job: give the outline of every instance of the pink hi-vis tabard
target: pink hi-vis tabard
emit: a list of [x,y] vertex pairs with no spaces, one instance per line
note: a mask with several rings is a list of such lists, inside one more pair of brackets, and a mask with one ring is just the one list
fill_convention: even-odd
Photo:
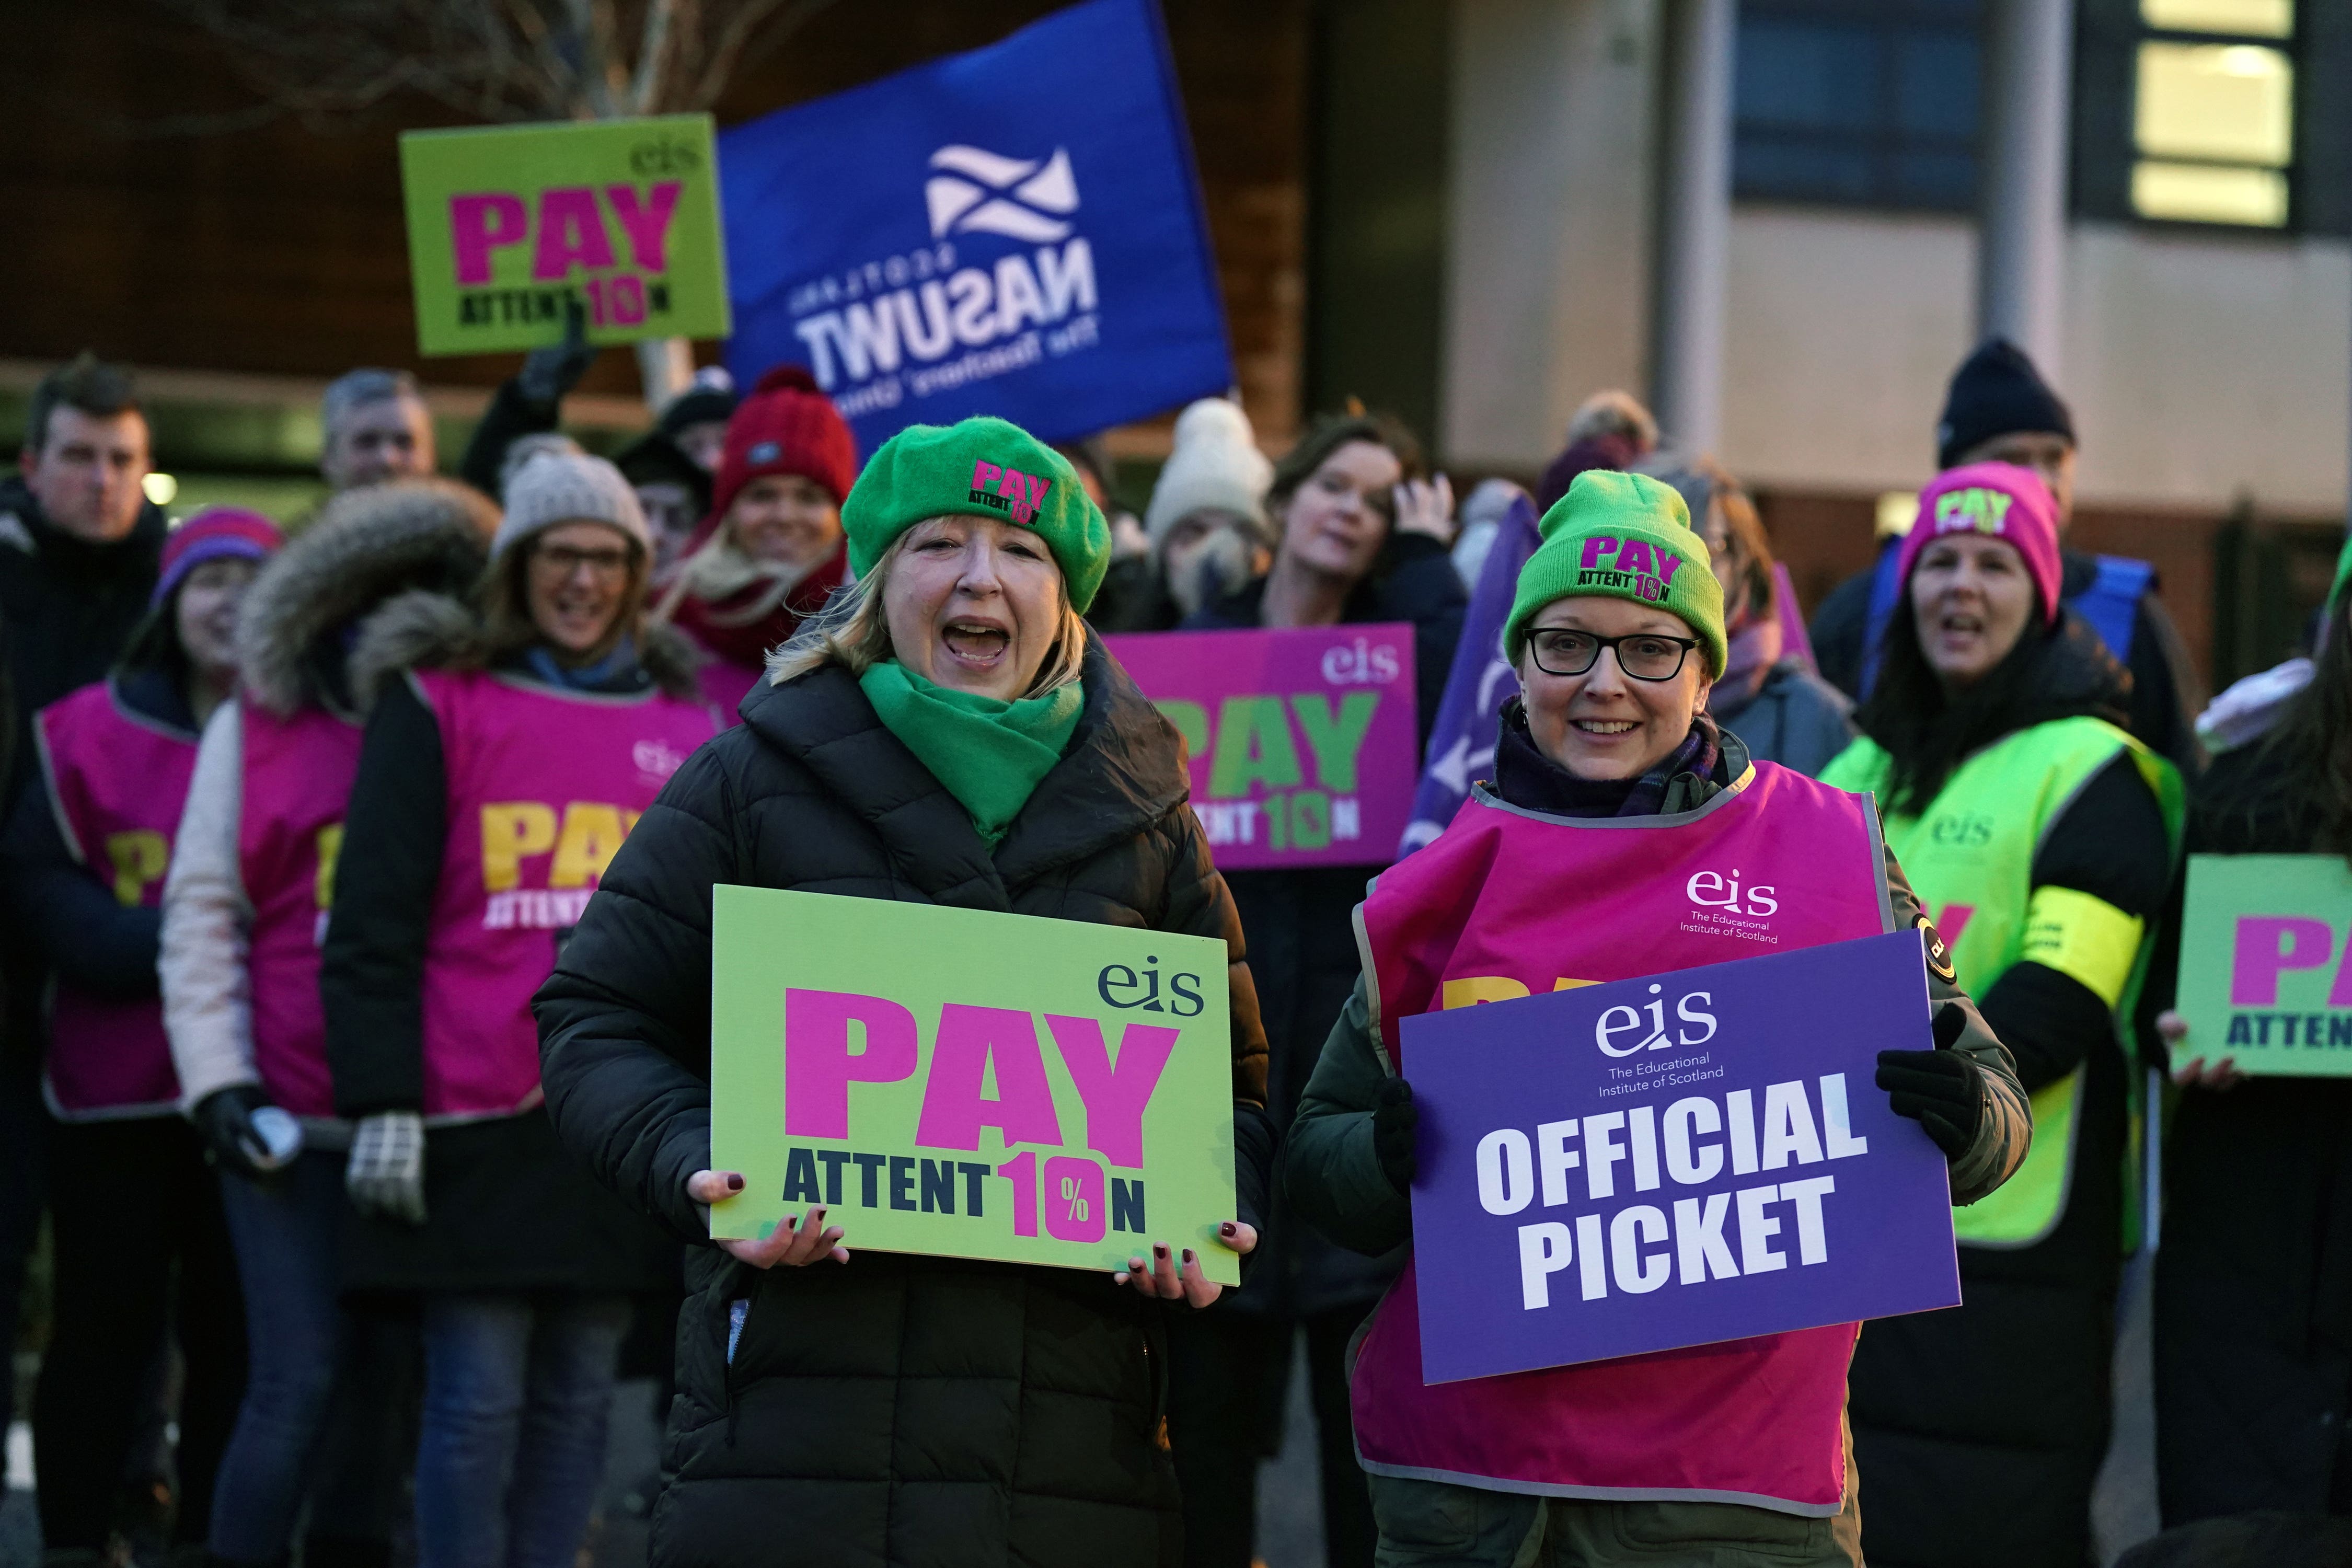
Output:
[[284,719],[247,700],[239,707],[243,778],[238,832],[240,879],[253,910],[247,956],[256,1069],[271,1100],[299,1117],[331,1118],[334,1109],[319,979],[335,863],[362,742],[359,725],[310,705]]
[[[47,790],[67,848],[127,907],[159,908],[173,842],[193,773],[197,736],[131,711],[109,680],[84,687],[38,712],[34,729]],[[158,999],[123,1000],[96,995],[58,978],[50,995],[50,1037],[44,1088],[49,1108],[60,1120],[78,1121],[175,1114],[180,1093]]]
[[494,674],[418,671],[411,679],[439,722],[446,783],[446,839],[425,955],[423,990],[424,1112],[429,1121],[446,1121],[518,1114],[541,1103],[538,1034],[529,1005],[625,835],[688,755],[719,730],[710,709],[656,693],[623,697],[569,691]]
[[[1836,790],[1770,763],[1757,763],[1747,777],[1688,816],[1577,819],[1523,813],[1478,786],[1440,838],[1381,875],[1357,915],[1375,1025],[1396,1071],[1412,1074],[1399,1055],[1399,1019],[1415,1014],[1850,940],[1892,930],[1876,816],[1868,798]],[[1842,1423],[1847,1369],[1858,1325],[1846,1324],[1505,1376],[1424,1385],[1415,1267],[1411,1261],[1378,1308],[1350,1374],[1358,1455],[1367,1471],[1518,1492],[1591,1498],[1730,1501],[1818,1517],[1840,1511],[1845,1481]]]

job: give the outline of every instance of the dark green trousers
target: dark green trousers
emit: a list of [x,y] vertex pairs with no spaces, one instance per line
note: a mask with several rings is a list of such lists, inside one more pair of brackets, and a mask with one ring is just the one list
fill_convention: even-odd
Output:
[[1843,1511],[1831,1518],[1811,1518],[1730,1503],[1614,1501],[1539,1497],[1423,1480],[1369,1476],[1373,1513],[1380,1531],[1375,1568],[1612,1568],[1629,1563],[1649,1568],[1862,1568],[1858,1494],[1850,1456]]

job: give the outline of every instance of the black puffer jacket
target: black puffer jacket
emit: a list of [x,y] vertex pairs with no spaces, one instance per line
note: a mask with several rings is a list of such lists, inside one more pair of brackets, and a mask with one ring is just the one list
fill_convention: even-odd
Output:
[[[537,1003],[548,1104],[560,1137],[604,1181],[687,1239],[708,1232],[683,1184],[709,1162],[710,888],[721,882],[924,902],[1223,937],[1231,953],[1233,1067],[1242,1219],[1257,1221],[1273,1152],[1264,1110],[1265,1048],[1237,917],[1191,810],[1175,734],[1098,647],[1089,644],[1079,731],[991,857],[962,807],[881,722],[853,676],[835,666],[751,693],[737,728],[698,751],[628,837]],[[690,1249],[667,1460],[676,1479],[657,1508],[651,1551],[655,1564],[1176,1563],[1181,1557],[1175,1481],[1159,1435],[1166,1308],[1090,1273],[877,1253],[761,1275],[708,1245]],[[730,1303],[751,1301],[730,1365]]]
[[[2258,1510],[2352,1514],[2352,1079],[2255,1076],[2227,1090],[2182,1089],[2164,1142],[2166,1204],[2155,1278],[2154,1349],[2159,1510],[2166,1527]],[[2314,789],[2299,787],[2276,754],[2252,743],[2218,757],[2193,794],[2188,854],[2326,854]],[[2183,885],[2176,879],[2142,1007],[2147,1023],[2176,1000]],[[2203,1055],[2194,1036],[2174,1053],[2180,1061]]]

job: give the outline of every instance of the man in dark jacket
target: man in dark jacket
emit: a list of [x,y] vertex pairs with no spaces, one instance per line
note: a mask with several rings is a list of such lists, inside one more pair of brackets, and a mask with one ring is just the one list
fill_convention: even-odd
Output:
[[[2195,681],[2180,636],[2159,599],[2155,574],[2147,563],[2063,550],[2062,599],[2089,622],[2130,671],[2129,727],[2134,735],[2193,778],[2203,763],[2186,704]],[[2077,447],[2070,410],[2022,351],[2001,338],[1991,338],[1977,349],[1954,374],[1937,429],[1939,471],[1979,461],[2003,461],[2032,468],[2044,479],[2057,501],[2061,531],[2071,522]],[[1891,565],[1895,541],[1887,542],[1879,565],[1843,582],[1817,608],[1809,631],[1822,677],[1859,701],[1869,683],[1874,581]]]
[[[12,806],[37,763],[29,734],[36,710],[106,675],[147,607],[168,523],[142,489],[150,466],[149,435],[129,371],[85,354],[45,377],[33,394],[16,476],[0,482],[0,717],[6,751],[0,758],[1,810]],[[0,1026],[0,1322],[14,1324],[24,1270],[43,1209],[45,1125],[39,1096],[41,973],[31,941],[12,931],[0,968],[6,990]],[[0,1425],[11,1415],[9,1380],[0,1379]]]

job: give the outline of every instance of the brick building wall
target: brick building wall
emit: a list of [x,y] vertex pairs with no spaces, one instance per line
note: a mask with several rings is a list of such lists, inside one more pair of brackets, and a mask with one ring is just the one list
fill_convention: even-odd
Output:
[[[415,356],[395,148],[400,129],[457,122],[432,102],[394,101],[368,123],[313,129],[287,117],[223,130],[256,107],[218,44],[146,0],[59,5],[42,0],[0,0],[0,101],[9,105],[0,194],[0,353],[25,359],[61,359],[84,347],[147,366],[326,377],[360,363],[408,366],[436,384],[490,385],[512,370],[515,355],[420,360]],[[1188,0],[1167,8],[1171,43],[1194,138],[1242,392],[1261,428],[1278,442],[1296,426],[1302,328],[1308,0]],[[862,0],[825,9],[773,58],[737,79],[717,110],[722,127],[994,38],[1055,8],[1055,0]],[[604,355],[583,390],[627,395],[637,384],[630,355]]]

